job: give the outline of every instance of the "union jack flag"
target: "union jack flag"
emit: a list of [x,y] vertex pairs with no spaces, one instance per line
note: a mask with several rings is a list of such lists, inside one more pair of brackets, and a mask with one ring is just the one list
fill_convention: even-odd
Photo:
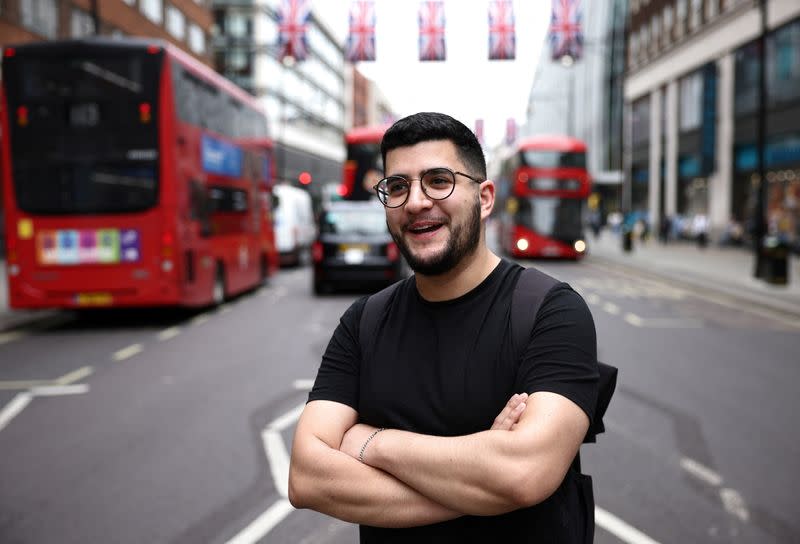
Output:
[[511,0],[491,0],[489,4],[488,19],[489,17],[489,60],[513,60],[515,57],[515,21],[513,11],[513,6]]
[[559,61],[562,57],[569,56],[574,60],[579,60],[582,55],[583,37],[581,29],[582,18],[581,9],[581,0],[552,0],[552,11],[550,31],[551,51],[551,58]]
[[308,47],[306,31],[310,16],[310,3],[306,0],[283,0],[278,10],[278,22],[279,32],[278,39],[279,57],[282,61],[285,57],[292,57],[297,61],[305,60],[308,55]]
[[446,56],[445,43],[445,27],[444,4],[442,1],[421,1],[418,18],[419,22],[419,61],[444,61]]
[[374,2],[371,0],[356,0],[352,2],[349,17],[349,33],[346,45],[346,57],[349,62],[366,61],[375,61],[375,15]]

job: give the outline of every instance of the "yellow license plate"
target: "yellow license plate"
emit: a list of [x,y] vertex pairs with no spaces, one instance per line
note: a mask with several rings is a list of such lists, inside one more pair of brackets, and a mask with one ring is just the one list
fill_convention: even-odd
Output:
[[349,250],[359,250],[365,253],[369,251],[369,244],[340,244],[339,247],[340,252],[345,252]]
[[113,296],[109,293],[98,292],[96,293],[80,293],[76,295],[76,301],[79,306],[103,306],[110,305],[113,301]]

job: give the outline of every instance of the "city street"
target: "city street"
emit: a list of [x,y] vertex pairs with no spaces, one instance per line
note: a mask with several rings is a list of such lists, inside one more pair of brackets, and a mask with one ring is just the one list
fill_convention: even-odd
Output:
[[[357,541],[357,528],[312,512],[294,511],[285,499],[287,456],[295,423],[325,346],[340,314],[359,294],[313,297],[309,267],[280,272],[268,286],[209,312],[121,311],[86,318],[64,313],[2,337],[0,361],[0,541],[17,543],[158,542],[170,543],[225,542],[347,543]],[[800,540],[800,511],[791,493],[800,483],[800,451],[797,426],[791,423],[797,404],[799,320],[759,308],[752,311],[729,296],[691,291],[588,258],[582,263],[531,263],[575,286],[589,303],[596,321],[600,358],[620,367],[619,384],[598,444],[583,446],[583,469],[594,477],[597,512],[597,542],[721,542],[788,543]]]

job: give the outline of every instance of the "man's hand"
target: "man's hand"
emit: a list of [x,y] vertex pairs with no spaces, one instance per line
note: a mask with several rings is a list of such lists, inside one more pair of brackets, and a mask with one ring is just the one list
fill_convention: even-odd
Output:
[[[359,423],[348,429],[343,438],[339,450],[358,460],[363,447],[364,449],[363,457],[366,462],[368,456],[369,444],[364,448],[365,444],[370,437],[378,428],[365,424]],[[513,430],[525,409],[528,396],[526,392],[519,394],[514,394],[494,420],[490,430]]]
[[528,397],[528,393],[522,393],[513,395],[495,419],[490,430],[513,430],[515,427],[526,407],[526,401]]

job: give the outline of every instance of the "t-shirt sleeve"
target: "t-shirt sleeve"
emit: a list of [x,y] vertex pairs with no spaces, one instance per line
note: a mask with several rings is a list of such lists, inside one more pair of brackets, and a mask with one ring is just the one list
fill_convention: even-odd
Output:
[[523,356],[518,374],[518,389],[531,393],[539,391],[553,392],[568,398],[580,407],[592,422],[598,393],[599,372],[597,360],[596,332],[591,312],[582,297],[565,284],[561,284],[550,291],[541,304],[530,339]]
[[308,397],[308,401],[319,400],[327,400],[341,403],[358,410],[361,352],[358,337],[360,319],[367,297],[362,297],[351,305],[342,316],[324,352],[314,385]]

